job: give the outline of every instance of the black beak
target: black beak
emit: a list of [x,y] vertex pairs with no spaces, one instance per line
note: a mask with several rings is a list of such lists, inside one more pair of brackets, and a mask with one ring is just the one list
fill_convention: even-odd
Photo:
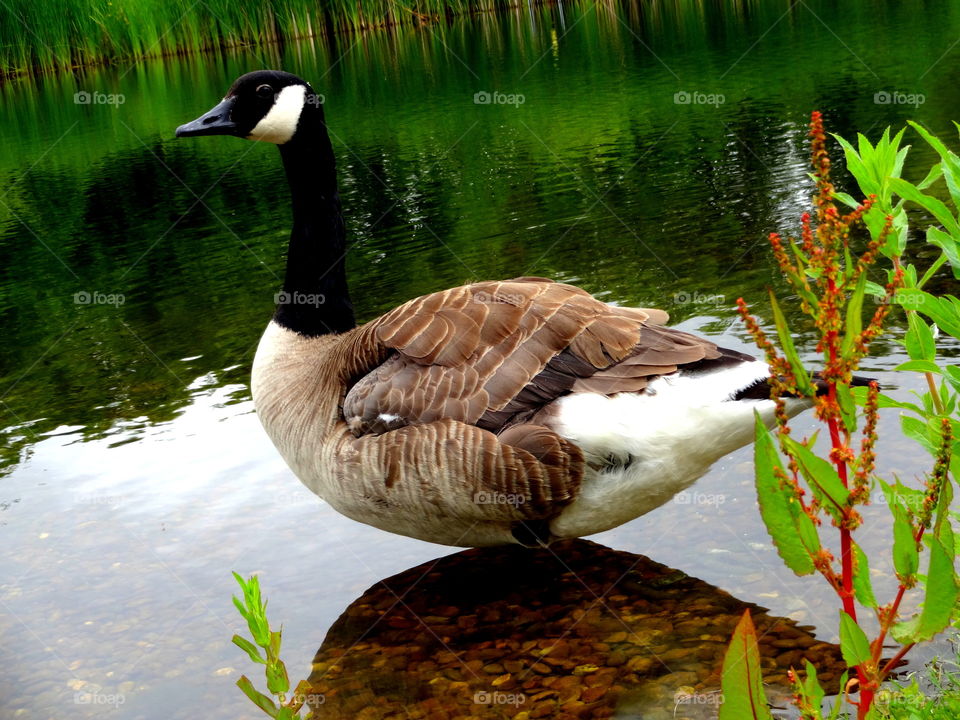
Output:
[[233,135],[238,127],[231,119],[231,112],[235,103],[235,97],[230,97],[225,99],[205,114],[193,121],[180,126],[176,130],[176,137],[186,137],[210,135]]

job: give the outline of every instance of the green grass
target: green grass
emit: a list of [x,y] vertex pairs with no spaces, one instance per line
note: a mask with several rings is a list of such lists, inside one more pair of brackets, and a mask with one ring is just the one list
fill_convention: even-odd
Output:
[[[448,16],[490,11],[520,5],[517,0],[303,0],[268,0],[264,2],[221,0],[8,0],[0,5],[0,77],[68,69],[81,66],[199,52],[251,44],[358,31],[376,27],[434,22]],[[538,5],[552,0],[533,0]]]
[[914,675],[906,682],[893,683],[879,692],[876,701],[876,720],[955,720],[960,717],[960,645],[956,636],[952,640],[955,652],[952,661],[936,658],[929,662],[923,671]]

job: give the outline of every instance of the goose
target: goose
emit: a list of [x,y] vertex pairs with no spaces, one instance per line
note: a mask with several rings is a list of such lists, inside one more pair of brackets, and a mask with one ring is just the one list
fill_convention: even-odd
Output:
[[[252,369],[251,392],[258,417],[283,460],[306,486],[341,514],[383,530],[443,545],[473,547],[512,544],[538,546],[608,530],[648,513],[688,488],[720,458],[754,440],[755,411],[770,428],[775,423],[767,363],[669,326],[663,310],[622,307],[602,302],[580,288],[539,277],[477,282],[415,298],[364,324],[356,325],[345,270],[346,241],[333,154],[321,98],[305,80],[284,71],[262,70],[239,76],[217,106],[176,130],[176,137],[224,135],[277,144],[291,192],[293,223],[279,304],[259,343]],[[786,398],[786,412],[793,416],[811,405],[807,399]]]

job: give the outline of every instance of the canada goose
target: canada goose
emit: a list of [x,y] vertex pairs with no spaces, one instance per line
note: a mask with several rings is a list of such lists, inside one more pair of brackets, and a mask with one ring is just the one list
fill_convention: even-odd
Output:
[[[260,420],[283,458],[304,484],[344,515],[388,531],[446,545],[481,546],[515,543],[530,545],[605,531],[653,510],[689,486],[718,459],[753,440],[755,410],[772,426],[774,403],[768,398],[767,363],[664,325],[668,318],[664,311],[611,306],[570,285],[534,277],[471,284],[416,298],[357,328],[344,274],[345,237],[333,154],[319,97],[306,81],[283,71],[256,71],[238,78],[220,103],[198,119],[177,128],[176,136],[227,135],[278,144],[292,194],[293,226],[279,305],[261,340],[253,363],[252,394]],[[810,404],[793,397],[785,402],[791,416]]]

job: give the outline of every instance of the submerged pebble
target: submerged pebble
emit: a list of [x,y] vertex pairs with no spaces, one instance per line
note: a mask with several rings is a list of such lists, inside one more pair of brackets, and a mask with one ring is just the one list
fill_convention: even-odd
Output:
[[844,667],[838,647],[814,638],[811,626],[799,626],[793,619],[771,616],[764,608],[741,601],[707,583],[643,557],[582,540],[559,542],[547,550],[492,548],[463,551],[381,581],[351,604],[331,628],[316,656],[309,684],[320,701],[314,705],[315,718],[363,718],[369,720],[466,720],[555,718],[559,720],[597,720],[618,717],[699,719],[717,717],[721,663],[731,634],[744,610],[750,608],[758,633],[761,661],[771,701],[784,705],[789,696],[785,673],[808,659],[815,662],[831,693]]

